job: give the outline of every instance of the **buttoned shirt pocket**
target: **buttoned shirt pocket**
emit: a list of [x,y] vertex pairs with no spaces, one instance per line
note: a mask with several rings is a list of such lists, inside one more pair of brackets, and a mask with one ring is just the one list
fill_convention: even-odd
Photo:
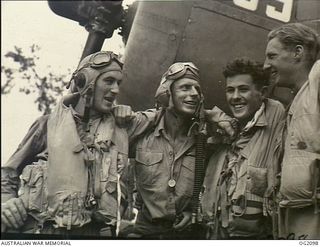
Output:
[[154,152],[148,151],[150,152],[141,151],[137,150],[136,153],[136,159],[135,157],[136,163],[135,168],[137,183],[149,185],[153,185],[155,178],[156,180],[156,171],[160,172],[159,170],[159,166],[162,162],[163,158],[163,153],[161,152]]

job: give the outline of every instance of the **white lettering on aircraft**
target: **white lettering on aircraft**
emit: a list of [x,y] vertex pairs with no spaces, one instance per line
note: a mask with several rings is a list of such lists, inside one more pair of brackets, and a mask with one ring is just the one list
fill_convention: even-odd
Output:
[[284,22],[288,22],[290,21],[293,4],[293,0],[277,0],[278,2],[282,2],[283,4],[282,11],[277,11],[274,6],[267,5],[266,11],[266,15],[270,17]]
[[[293,4],[293,0],[274,0],[283,4],[282,9],[283,10],[278,11],[275,6],[270,5],[272,4],[267,4],[266,9],[266,14],[267,16],[284,22],[288,22],[290,21]],[[233,0],[233,3],[236,5],[251,11],[256,11],[259,3],[259,0]]]
[[258,4],[258,0],[233,0],[234,4],[236,5],[252,11],[255,11],[257,8]]

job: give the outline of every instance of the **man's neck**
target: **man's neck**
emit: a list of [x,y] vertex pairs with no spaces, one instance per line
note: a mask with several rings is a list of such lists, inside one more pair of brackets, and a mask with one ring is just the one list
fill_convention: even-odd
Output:
[[165,126],[166,131],[169,136],[174,140],[178,137],[181,136],[187,136],[189,129],[191,125],[191,118],[186,117],[178,114],[173,110],[171,109],[167,109],[164,116]]
[[[75,106],[74,108],[77,113],[83,118],[85,111],[85,101],[81,96],[78,102]],[[100,118],[106,115],[110,115],[108,114],[104,114],[95,110],[91,107],[89,111],[89,119],[94,120],[98,118]]]
[[292,85],[293,85],[291,89],[293,94],[296,95],[303,85],[308,79],[308,76],[309,72],[307,68],[303,68],[296,70],[296,72],[292,74],[290,80],[292,80]]
[[92,109],[90,109],[89,118],[92,120],[99,119],[97,118],[102,118],[104,116],[110,115],[108,114],[103,114]]

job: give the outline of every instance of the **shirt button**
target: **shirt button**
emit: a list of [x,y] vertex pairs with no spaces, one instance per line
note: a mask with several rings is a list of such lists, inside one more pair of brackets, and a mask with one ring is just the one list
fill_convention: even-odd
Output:
[[173,152],[171,151],[169,151],[169,155],[172,156],[173,154]]

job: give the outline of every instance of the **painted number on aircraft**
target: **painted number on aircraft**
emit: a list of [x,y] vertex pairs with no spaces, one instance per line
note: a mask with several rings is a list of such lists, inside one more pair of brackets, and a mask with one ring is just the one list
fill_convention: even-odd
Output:
[[252,11],[255,11],[257,8],[258,4],[258,0],[233,0],[234,4],[236,5]]
[[[280,11],[276,9],[276,7],[270,4],[267,4],[266,9],[266,14],[267,16],[284,22],[288,22],[290,21],[293,4],[293,0],[274,0],[281,3],[282,3],[282,8]],[[253,11],[257,10],[258,4],[259,4],[259,0],[233,0],[234,4],[243,8]]]
[[277,11],[275,7],[273,6],[267,5],[266,11],[266,15],[272,18],[285,22],[289,22],[291,17],[291,13],[293,4],[293,0],[276,0],[279,2],[283,3],[282,11]]

